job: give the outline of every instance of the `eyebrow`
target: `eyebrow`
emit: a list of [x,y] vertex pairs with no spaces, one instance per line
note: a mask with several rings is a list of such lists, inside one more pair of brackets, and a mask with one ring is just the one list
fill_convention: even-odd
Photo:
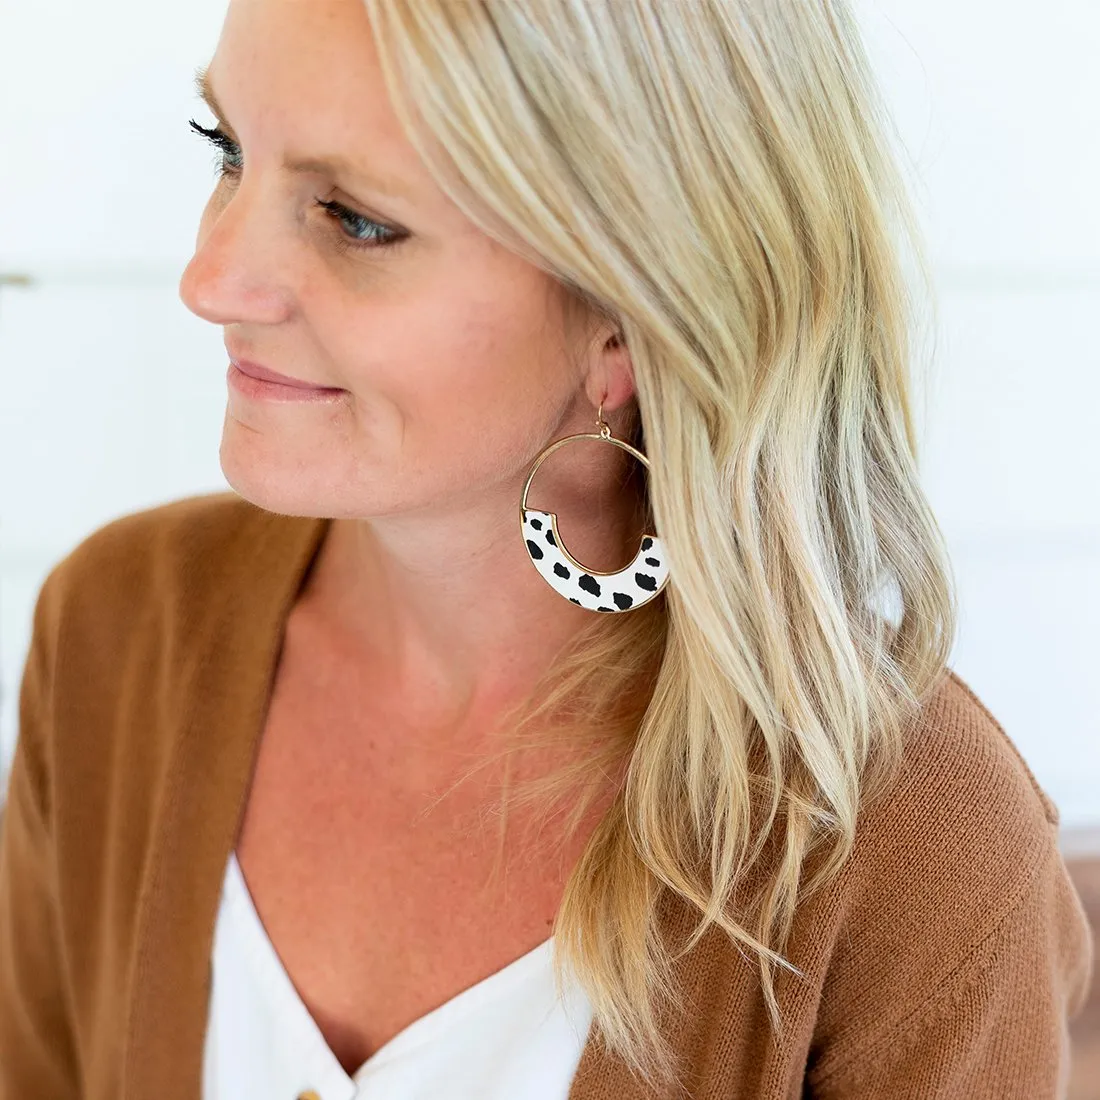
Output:
[[[400,201],[406,197],[407,187],[395,179],[377,176],[367,172],[344,156],[333,155],[325,158],[297,158],[285,161],[284,165],[288,170],[299,173],[313,173],[340,176],[361,182],[378,194]],[[228,119],[216,96],[208,72],[208,67],[200,66],[195,70],[194,81],[197,93],[219,120],[228,125]]]

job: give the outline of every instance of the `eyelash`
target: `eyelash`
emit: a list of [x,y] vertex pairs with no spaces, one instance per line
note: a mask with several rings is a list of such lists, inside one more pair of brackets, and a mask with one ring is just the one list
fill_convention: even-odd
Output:
[[[386,235],[372,239],[361,239],[342,232],[338,238],[338,246],[341,251],[360,250],[382,250],[393,247],[407,236],[359,213],[336,201],[316,199],[317,205],[328,211],[335,221],[342,222],[346,218]],[[223,152],[223,158],[217,166],[219,178],[236,175],[241,169],[227,165],[224,156],[240,156],[239,147],[219,128],[205,128],[193,119],[188,121],[192,129]]]

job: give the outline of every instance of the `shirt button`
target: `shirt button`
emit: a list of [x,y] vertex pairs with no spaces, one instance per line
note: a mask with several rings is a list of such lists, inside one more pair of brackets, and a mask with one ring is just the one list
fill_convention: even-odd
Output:
[[309,1089],[299,1093],[297,1099],[298,1100],[321,1100],[320,1095],[315,1090]]

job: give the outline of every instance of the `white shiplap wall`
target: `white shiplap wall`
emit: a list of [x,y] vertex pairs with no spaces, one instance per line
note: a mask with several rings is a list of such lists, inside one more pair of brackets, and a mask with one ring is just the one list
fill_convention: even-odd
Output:
[[[952,663],[1001,720],[1061,809],[1066,826],[1100,826],[1100,645],[1092,625],[1100,616],[1100,356],[1094,332],[1100,313],[1100,210],[1094,200],[1100,168],[1100,74],[1093,57],[1100,34],[1100,7],[1091,0],[1049,0],[1039,12],[1025,0],[858,0],[867,39],[910,158],[937,273],[940,326],[923,427],[922,465],[927,488],[953,552],[962,597],[962,624]],[[191,70],[211,56],[224,10],[221,0],[167,6],[108,0],[92,5],[59,1],[4,10],[0,56],[0,273],[31,273],[34,286],[0,290],[0,535],[0,751],[5,769],[16,737],[16,702],[34,598],[48,568],[89,532],[114,517],[188,494],[226,489],[217,458],[224,404],[224,358],[220,331],[192,316],[178,300],[177,286],[213,176],[211,151],[188,131],[187,118],[210,119],[191,94]]]

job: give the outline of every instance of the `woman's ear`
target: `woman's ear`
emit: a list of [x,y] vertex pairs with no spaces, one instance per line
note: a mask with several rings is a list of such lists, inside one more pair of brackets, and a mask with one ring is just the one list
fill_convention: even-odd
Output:
[[629,401],[635,394],[632,362],[621,330],[615,329],[608,335],[602,337],[586,380],[586,393],[593,406],[598,408],[602,400],[605,412],[613,411]]

